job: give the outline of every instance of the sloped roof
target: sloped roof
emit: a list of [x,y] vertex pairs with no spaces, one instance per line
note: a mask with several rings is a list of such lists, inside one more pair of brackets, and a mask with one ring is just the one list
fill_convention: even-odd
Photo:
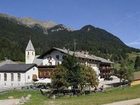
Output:
[[34,64],[6,64],[0,67],[0,72],[25,72],[29,70],[31,68],[37,65]]
[[89,59],[101,62],[106,63],[114,63],[110,61],[100,57],[98,57],[94,55],[85,54],[81,52],[76,52],[65,49],[62,49],[54,47],[53,48],[49,50],[45,53],[38,57],[38,58],[42,58],[53,51],[54,50],[56,50],[69,55],[74,55],[74,53],[76,57],[80,58]]
[[9,59],[6,60],[1,62],[0,61],[0,66],[2,66],[6,64],[18,64],[18,63],[13,61]]
[[30,39],[26,48],[26,51],[35,51],[34,47],[31,40]]
[[104,58],[98,57],[96,58],[101,61],[103,63],[114,63],[112,62],[111,61]]
[[36,55],[38,56],[35,56],[33,63],[37,64],[38,65],[42,65],[42,59],[37,58],[40,56]]

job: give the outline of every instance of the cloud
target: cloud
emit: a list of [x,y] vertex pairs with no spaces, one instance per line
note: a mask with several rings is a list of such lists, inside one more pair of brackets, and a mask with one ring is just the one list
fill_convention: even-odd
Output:
[[140,39],[129,43],[126,44],[128,45],[140,45]]
[[138,40],[136,40],[129,43],[126,43],[126,45],[136,48],[140,49],[140,39]]
[[140,42],[130,42],[132,43],[128,43],[128,45],[140,45]]

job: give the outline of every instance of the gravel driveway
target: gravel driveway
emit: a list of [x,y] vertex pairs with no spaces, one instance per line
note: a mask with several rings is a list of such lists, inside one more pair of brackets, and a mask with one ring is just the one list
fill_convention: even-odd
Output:
[[3,100],[0,100],[0,105],[16,105],[17,102],[18,104],[19,100],[20,99],[7,99]]

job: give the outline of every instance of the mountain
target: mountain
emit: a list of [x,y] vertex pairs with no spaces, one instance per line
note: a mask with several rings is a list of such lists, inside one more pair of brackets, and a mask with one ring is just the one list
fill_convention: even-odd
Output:
[[53,26],[48,27],[50,28],[44,26],[39,22],[30,18],[29,20],[27,19],[29,22],[22,21],[22,19],[19,19],[15,17],[3,14],[0,14],[0,50],[1,48],[0,55],[0,60],[5,59],[3,58],[7,57],[14,60],[24,60],[24,55],[25,49],[29,39],[31,38],[31,39],[33,43],[37,54],[40,54],[44,52],[52,47],[67,48],[71,50],[73,50],[75,44],[76,50],[80,51],[85,50],[92,54],[103,57],[108,58],[114,61],[119,61],[123,59],[127,58],[127,53],[134,52],[140,52],[140,50],[138,49],[132,48],[126,45],[117,37],[103,29],[98,28],[91,25],[87,25],[78,30],[72,30],[64,25],[60,24],[56,24]]
[[57,31],[63,30],[67,30],[72,31],[72,29],[68,27],[61,24],[58,24],[52,21],[42,21],[28,17],[24,18],[21,18],[17,17],[19,18],[5,14],[0,14],[0,16],[7,18],[10,20],[18,21],[16,22],[19,24],[25,25],[31,28],[37,28],[35,27],[41,28],[41,30],[45,33],[43,34],[48,34],[48,30],[52,32]]

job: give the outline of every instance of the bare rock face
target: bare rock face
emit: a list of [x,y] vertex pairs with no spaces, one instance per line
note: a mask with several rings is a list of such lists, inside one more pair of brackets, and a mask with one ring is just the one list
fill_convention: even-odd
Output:
[[23,24],[27,25],[28,26],[33,26],[37,24],[41,26],[42,26],[42,27],[47,29],[55,26],[56,25],[57,25],[55,22],[51,21],[41,21],[36,19],[28,18],[17,18],[17,20]]

